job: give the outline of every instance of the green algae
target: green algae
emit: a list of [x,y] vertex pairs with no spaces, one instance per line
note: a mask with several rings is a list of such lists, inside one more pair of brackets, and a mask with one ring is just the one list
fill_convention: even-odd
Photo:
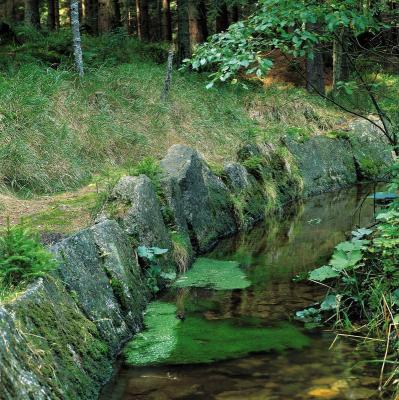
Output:
[[144,320],[146,328],[143,332],[130,342],[125,349],[125,356],[128,364],[135,366],[170,364],[189,364],[210,363],[221,360],[240,358],[254,352],[275,351],[279,352],[288,349],[301,349],[309,344],[309,339],[296,328],[289,324],[285,324],[273,327],[264,327],[259,319],[245,319],[246,324],[232,320],[214,320],[210,321],[196,315],[188,315],[183,322],[176,317],[177,308],[172,304],[159,301],[151,304]]
[[176,307],[172,304],[158,301],[154,301],[148,307],[144,318],[146,330],[138,334],[127,346],[124,352],[128,363],[132,365],[142,366],[152,364],[158,360],[164,360],[168,358],[176,346],[177,342],[176,329],[180,321],[176,317]]
[[247,278],[243,272],[239,267],[239,263],[232,261],[223,261],[206,258],[198,258],[193,265],[191,269],[176,281],[173,286],[179,288],[194,287],[207,288],[217,290],[223,290],[244,289],[250,286],[251,282]]

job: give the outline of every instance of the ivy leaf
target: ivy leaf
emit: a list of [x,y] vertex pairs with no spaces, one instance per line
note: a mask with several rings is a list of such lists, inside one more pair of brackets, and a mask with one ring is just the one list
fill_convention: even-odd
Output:
[[328,266],[323,266],[314,270],[310,272],[309,277],[309,279],[314,281],[321,282],[326,281],[324,280],[335,278],[339,276],[339,273],[332,268],[333,267],[326,265]]

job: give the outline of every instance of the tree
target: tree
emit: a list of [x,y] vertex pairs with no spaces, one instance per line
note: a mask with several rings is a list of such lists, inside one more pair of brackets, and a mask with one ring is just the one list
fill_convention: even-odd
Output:
[[37,29],[40,29],[40,19],[39,4],[39,0],[25,0],[25,16],[24,18],[25,24],[32,26]]
[[51,31],[55,30],[59,28],[59,4],[58,0],[48,0],[48,12],[47,25],[49,30]]
[[85,26],[89,33],[96,35],[98,34],[98,25],[99,5],[98,0],[84,0],[84,4],[85,8],[84,13],[84,17],[83,21]]
[[178,20],[178,29],[177,42],[178,46],[177,55],[178,64],[182,64],[183,60],[188,59],[191,55],[190,33],[189,20],[189,0],[177,0]]
[[170,4],[170,0],[162,0],[161,17],[162,34],[162,38],[163,40],[171,42],[172,40],[172,22]]
[[137,29],[138,37],[142,40],[146,41],[150,40],[149,17],[149,8],[148,1],[146,0],[136,0],[136,5],[137,25]]
[[98,3],[98,32],[102,33],[111,31],[120,25],[121,16],[120,15],[120,6],[118,0],[100,0]]
[[[278,49],[284,54],[308,59],[308,74],[298,70],[302,77],[307,78],[308,88],[345,111],[367,120],[384,134],[397,154],[399,154],[398,140],[398,126],[392,123],[393,119],[380,106],[375,93],[375,83],[367,79],[356,65],[355,55],[345,51],[345,56],[355,79],[351,82],[336,82],[337,89],[350,94],[355,89],[367,96],[379,118],[379,124],[368,117],[369,111],[362,112],[339,102],[336,96],[326,96],[322,82],[322,46],[331,46],[334,40],[338,41],[342,49],[346,48],[346,42],[350,41],[352,47],[358,46],[361,55],[367,50],[358,39],[360,35],[367,33],[372,37],[386,27],[386,22],[382,23],[375,17],[381,14],[381,9],[385,3],[375,1],[367,7],[357,0],[343,0],[316,2],[309,0],[260,0],[257,11],[246,20],[231,25],[227,31],[213,36],[210,41],[199,47],[188,65],[193,69],[212,68],[210,88],[216,81],[237,83],[239,77],[245,74],[261,77],[267,73],[273,65],[273,61],[267,57],[271,50]],[[341,29],[345,29],[345,35],[341,37],[337,34]],[[392,24],[396,23],[393,17]]]
[[190,39],[190,43],[191,49],[197,43],[201,43],[205,41],[208,36],[207,19],[207,14],[206,5],[204,0],[200,0],[196,1],[192,0],[189,3],[189,19]]
[[71,24],[73,39],[73,44],[75,63],[75,67],[80,77],[82,78],[84,74],[82,53],[81,44],[80,28],[79,19],[79,4],[78,0],[71,0]]
[[229,13],[226,1],[222,1],[220,5],[219,3],[216,19],[216,32],[221,32],[226,31],[229,25]]

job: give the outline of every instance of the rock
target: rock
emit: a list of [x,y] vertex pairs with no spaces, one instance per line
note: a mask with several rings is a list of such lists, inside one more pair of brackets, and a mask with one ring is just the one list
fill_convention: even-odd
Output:
[[383,176],[393,161],[391,150],[387,137],[375,126],[368,121],[359,119],[350,123],[348,135],[353,151],[360,178],[369,179],[374,179]]
[[246,168],[239,163],[235,162],[229,162],[224,164],[224,175],[227,181],[227,183],[231,190],[236,193],[240,193],[244,190],[249,189],[252,185],[250,179],[250,175],[247,171]]
[[305,197],[339,189],[353,184],[357,181],[357,177],[350,143],[344,139],[336,139],[320,136],[315,136],[301,143],[289,138],[285,138],[285,144],[296,160],[304,185],[304,195]]
[[21,334],[16,328],[12,315],[0,306],[0,392],[3,400],[27,399],[31,398],[42,400],[51,398],[49,390],[43,386],[44,382],[41,382],[29,365],[25,360],[30,356],[34,364],[39,366],[40,358],[29,351],[25,338]]
[[182,145],[174,145],[169,150],[166,156],[160,163],[163,173],[163,187],[168,204],[174,215],[175,224],[179,232],[190,238],[193,246],[200,252],[204,252],[214,245],[217,239],[235,232],[237,228],[234,218],[233,206],[231,202],[228,189],[220,179],[214,175],[196,150]]
[[250,144],[246,144],[239,149],[237,153],[237,157],[240,162],[244,161],[252,157],[262,157],[262,152],[260,148],[257,144],[253,143],[248,143]]
[[158,247],[167,249],[171,249],[171,242],[168,231],[164,222],[154,186],[149,178],[145,175],[141,175],[136,177],[127,176],[122,178],[115,187],[112,194],[118,200],[126,204],[126,211],[121,215],[123,229],[130,235],[135,237],[139,245],[143,245],[149,247]]
[[134,255],[132,245],[123,231],[119,226],[116,221],[111,220],[107,220],[95,225],[91,228],[94,234],[95,242],[99,250],[103,268],[107,275],[114,294],[120,305],[125,320],[132,329],[137,332],[141,326],[142,320],[142,312],[145,308],[149,295],[147,286],[142,277],[140,268]]
[[339,391],[331,389],[331,388],[320,387],[316,387],[308,391],[307,395],[315,398],[326,399],[333,399],[337,397],[340,393]]
[[53,278],[40,279],[16,299],[6,303],[0,310],[0,397],[5,400],[46,399],[91,399],[97,397],[102,383],[109,378],[112,372],[110,355],[106,344],[101,338],[95,324],[86,318],[62,286],[61,282]]
[[80,307],[90,320],[94,322],[99,329],[100,333],[111,349],[111,353],[115,354],[119,349],[120,344],[128,338],[130,334],[129,327],[125,321],[121,307],[110,284],[109,278],[106,273],[103,267],[103,261],[97,246],[93,230],[89,228],[78,233],[58,243],[50,249],[61,264],[57,272],[63,282],[75,298]]

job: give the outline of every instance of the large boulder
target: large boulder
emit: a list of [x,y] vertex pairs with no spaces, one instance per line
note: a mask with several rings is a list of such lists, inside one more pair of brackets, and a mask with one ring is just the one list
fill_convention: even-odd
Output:
[[247,170],[244,166],[237,162],[229,162],[224,164],[224,169],[223,174],[226,182],[232,193],[232,198],[235,206],[236,218],[238,220],[240,228],[247,229],[265,217],[266,206],[268,201],[267,197],[262,188],[262,184],[257,181]]
[[348,140],[330,138],[322,136],[316,136],[302,142],[299,142],[287,137],[285,140],[285,144],[294,157],[298,166],[299,172],[303,179],[304,189],[303,187],[305,197],[339,189],[354,184],[357,180],[356,171],[351,146]]
[[51,249],[54,254],[56,259],[60,261],[60,266],[57,271],[62,281],[75,298],[80,307],[90,320],[95,323],[102,336],[110,348],[114,355],[119,349],[120,344],[128,338],[130,334],[130,328],[126,322],[120,305],[111,285],[109,276],[103,266],[103,255],[99,252],[93,230],[88,228],[54,245]]
[[3,400],[54,399],[92,399],[97,397],[101,386],[112,373],[110,353],[107,345],[101,338],[95,324],[81,312],[72,298],[65,290],[61,282],[53,278],[44,280],[40,279],[16,299],[6,303],[0,310],[0,396]]
[[149,296],[148,288],[142,277],[141,269],[137,262],[131,242],[116,221],[112,220],[106,220],[91,227],[94,234],[94,239],[98,249],[101,258],[102,266],[108,278],[114,294],[119,304],[125,320],[130,328],[137,332],[141,328],[142,320],[142,311],[145,309]]
[[352,146],[353,152],[360,177],[366,179],[371,179],[378,178],[386,174],[388,167],[392,164],[393,160],[391,151],[392,149],[387,138],[381,130],[370,122],[366,120],[357,119],[351,122],[349,125],[348,137]]
[[287,202],[297,199],[302,195],[303,183],[296,163],[291,154],[283,144],[276,145],[272,143],[262,142],[257,144],[253,143],[247,144],[240,148],[237,154],[238,159],[256,179],[260,183],[265,196],[265,207],[268,212],[274,211]]
[[224,168],[223,172],[228,185],[233,192],[237,193],[241,192],[250,188],[252,184],[250,175],[244,166],[237,162],[228,162],[224,164]]
[[123,228],[128,234],[133,236],[136,240],[138,245],[171,249],[171,243],[168,231],[164,222],[154,186],[149,178],[144,175],[134,177],[130,176],[122,177],[115,187],[112,194],[116,201],[125,204],[125,209],[120,216]]
[[163,177],[162,181],[166,199],[169,207],[173,211],[175,225],[179,232],[189,238],[194,248],[200,252],[204,252],[212,247],[218,238],[234,233],[237,229],[234,217],[233,207],[228,189],[221,179],[214,175],[197,151],[183,145],[174,145],[169,149],[167,154],[160,164],[163,171]]

